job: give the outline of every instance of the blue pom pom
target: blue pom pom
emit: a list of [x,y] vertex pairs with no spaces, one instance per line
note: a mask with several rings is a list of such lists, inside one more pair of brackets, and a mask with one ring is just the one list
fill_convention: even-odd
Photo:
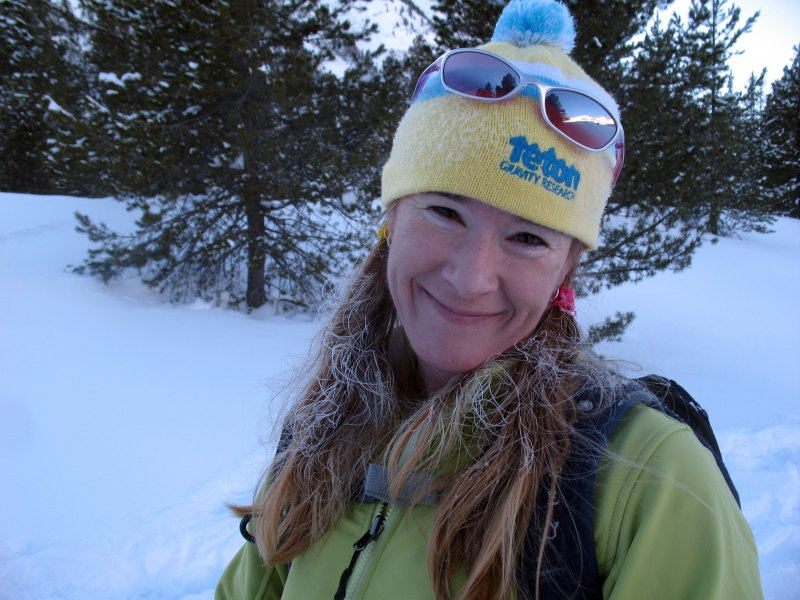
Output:
[[567,8],[554,0],[512,0],[504,9],[496,25],[492,41],[512,44],[521,47],[525,47],[537,44],[547,44],[554,45],[569,53],[575,45],[575,30],[573,20]]

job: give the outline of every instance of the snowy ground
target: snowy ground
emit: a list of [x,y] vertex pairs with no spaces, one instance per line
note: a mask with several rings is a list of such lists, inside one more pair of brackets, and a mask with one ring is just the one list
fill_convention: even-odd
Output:
[[[265,315],[247,316],[202,305],[171,306],[132,279],[107,286],[64,268],[82,261],[89,242],[74,231],[73,211],[87,212],[117,228],[131,219],[115,201],[0,194],[0,599],[211,599],[218,574],[243,541],[223,502],[248,500],[264,458],[258,436],[269,432],[268,381],[291,365],[291,356],[301,356],[317,326],[312,322]],[[766,598],[796,600],[800,577],[800,220],[782,219],[771,236],[749,234],[700,249],[690,270],[609,291],[579,307],[586,324],[618,310],[634,310],[638,315],[623,343],[601,349],[605,354],[637,361],[645,370],[669,375],[688,388],[710,413],[759,546]]]

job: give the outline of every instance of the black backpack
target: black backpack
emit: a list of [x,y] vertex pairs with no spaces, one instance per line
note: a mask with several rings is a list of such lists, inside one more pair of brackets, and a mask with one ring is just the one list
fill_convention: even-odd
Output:
[[[576,423],[576,434],[571,440],[572,450],[560,477],[558,504],[554,505],[553,523],[557,522],[546,547],[540,579],[539,600],[602,600],[601,585],[597,564],[594,536],[594,491],[596,475],[603,449],[615,428],[632,407],[639,404],[646,404],[689,426],[703,445],[711,452],[737,503],[740,504],[739,497],[721,457],[721,453],[706,412],[682,387],[672,380],[654,375],[649,375],[634,381],[611,408],[597,415],[590,412]],[[521,598],[534,598],[539,541],[542,536],[535,517],[525,542],[518,574],[518,581]],[[542,511],[546,510],[547,498],[543,497],[538,507],[540,523]],[[592,397],[585,397],[584,401],[593,402]]]

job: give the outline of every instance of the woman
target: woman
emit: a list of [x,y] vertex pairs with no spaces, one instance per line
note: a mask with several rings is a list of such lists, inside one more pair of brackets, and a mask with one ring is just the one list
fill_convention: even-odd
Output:
[[[238,512],[251,517],[252,537],[230,564],[217,587],[217,599],[373,598],[466,599],[526,597],[590,597],[579,580],[565,593],[553,584],[560,566],[547,553],[559,538],[559,519],[574,498],[565,493],[583,436],[576,423],[603,419],[635,395],[612,367],[588,352],[575,321],[570,284],[582,250],[596,248],[601,215],[623,160],[624,141],[616,103],[568,57],[575,34],[566,8],[548,0],[514,0],[499,19],[492,42],[479,49],[454,50],[435,62],[421,77],[384,169],[382,199],[388,213],[376,246],[354,275],[321,339],[310,379],[292,404],[279,451],[257,500]],[[636,405],[612,432],[593,496],[593,534],[601,598],[619,600],[630,598],[757,598],[761,596],[754,539],[714,460],[688,428],[647,405]],[[579,541],[565,551],[581,554]]]

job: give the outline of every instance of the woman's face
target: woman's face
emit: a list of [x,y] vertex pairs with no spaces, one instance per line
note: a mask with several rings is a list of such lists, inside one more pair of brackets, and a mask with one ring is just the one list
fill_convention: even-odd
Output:
[[572,238],[474,199],[455,199],[433,193],[423,193],[403,198],[389,216],[391,243],[388,264],[388,278],[391,294],[407,336],[417,356],[426,390],[431,393],[443,387],[452,377],[480,366],[488,358],[509,348],[532,333],[542,316],[549,301],[577,259]]

